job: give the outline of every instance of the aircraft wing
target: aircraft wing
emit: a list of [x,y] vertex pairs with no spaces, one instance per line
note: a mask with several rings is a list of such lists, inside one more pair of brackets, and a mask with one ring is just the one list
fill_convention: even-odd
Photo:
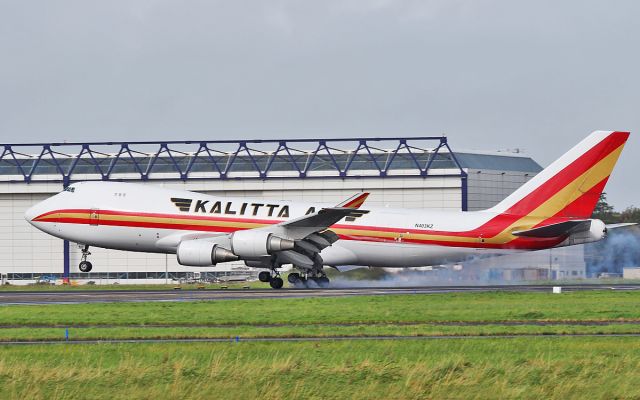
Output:
[[341,220],[344,217],[355,215],[361,215],[362,211],[355,212],[353,208],[349,208],[333,207],[331,208],[323,208],[316,212],[311,214],[281,223],[279,226],[290,228],[316,228],[325,229]]
[[513,236],[536,238],[550,238],[568,235],[589,230],[591,225],[591,220],[571,220],[525,230],[512,231]]
[[227,234],[196,233],[188,236],[180,236],[164,239],[158,246],[176,249],[178,260],[182,265],[205,266],[241,259],[248,265],[266,268],[273,265],[294,264],[299,268],[310,269],[321,266],[323,261],[319,253],[325,248],[330,246],[339,239],[337,234],[327,229],[344,218],[352,218],[368,213],[368,211],[358,209],[369,193],[363,193],[350,198],[334,207],[327,207],[303,216],[275,224],[252,229],[240,230]]
[[[277,225],[266,229],[272,230],[276,233],[286,236],[294,240],[301,240],[312,234],[324,231],[344,218],[355,217],[361,216],[369,212],[365,210],[359,210],[360,205],[365,201],[370,193],[361,193],[348,199],[334,207],[323,208],[313,213],[277,224]],[[331,243],[338,239],[334,235],[328,235],[335,239]]]
[[278,263],[283,264],[293,264],[300,268],[310,269],[319,264],[322,265],[322,259],[319,253],[325,248],[330,246],[339,239],[337,235],[328,229],[330,227],[344,218],[364,215],[370,211],[358,209],[370,193],[362,193],[343,202],[334,207],[323,208],[315,212],[271,226],[258,229],[267,230],[273,234],[293,240],[295,244],[293,248],[275,252]]

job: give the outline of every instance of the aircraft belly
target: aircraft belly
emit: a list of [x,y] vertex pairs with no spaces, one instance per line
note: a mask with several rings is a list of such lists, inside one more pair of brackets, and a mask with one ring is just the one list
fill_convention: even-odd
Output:
[[146,228],[133,229],[129,227],[110,226],[100,225],[96,226],[68,224],[57,224],[57,228],[61,237],[73,242],[99,247],[121,250],[144,252],[165,252],[156,247],[156,243],[166,230],[144,229]]
[[376,266],[394,268],[416,267],[443,264],[456,263],[476,258],[497,255],[497,252],[489,251],[484,249],[447,247],[443,246],[407,244],[403,243],[387,243],[341,240],[331,247],[324,250],[321,255],[326,265],[351,265]]

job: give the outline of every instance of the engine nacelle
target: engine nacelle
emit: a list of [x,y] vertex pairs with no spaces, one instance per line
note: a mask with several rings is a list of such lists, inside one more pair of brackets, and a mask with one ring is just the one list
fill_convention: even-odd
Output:
[[292,240],[281,238],[268,232],[256,230],[235,231],[231,236],[231,251],[236,255],[242,258],[251,258],[265,256],[272,254],[279,251],[294,249],[295,242]]
[[599,241],[605,237],[607,229],[605,224],[603,221],[596,219],[591,220],[590,229],[582,232],[575,233],[570,235],[568,239],[565,241],[567,245],[572,245],[588,243]]
[[187,240],[183,241],[178,245],[176,253],[178,263],[187,266],[202,266],[202,267],[215,265],[222,262],[236,261],[240,258],[229,250],[210,240],[199,240]]

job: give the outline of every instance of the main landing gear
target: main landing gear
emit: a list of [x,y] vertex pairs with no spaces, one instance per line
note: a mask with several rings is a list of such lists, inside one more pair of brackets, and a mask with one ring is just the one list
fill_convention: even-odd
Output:
[[[311,269],[302,269],[299,265],[296,269],[303,272],[292,272],[288,274],[287,279],[289,284],[294,287],[303,288],[324,288],[329,287],[330,281],[323,269],[317,266]],[[270,271],[264,270],[258,273],[258,277],[259,281],[266,283],[268,282],[272,288],[279,289],[283,287],[284,283],[277,266],[279,264],[274,264],[270,269]]]
[[270,286],[275,289],[279,289],[283,287],[284,282],[279,273],[276,269],[273,269],[272,272],[266,271],[261,271],[258,276],[259,280],[262,282],[269,282]]
[[[330,282],[329,278],[323,272],[317,273],[306,273],[303,275],[297,272],[293,272],[288,275],[287,279],[290,284],[296,287],[309,288],[325,288],[329,286]],[[271,271],[261,271],[258,275],[259,282],[268,282],[272,288],[277,289],[282,288],[284,283],[282,277],[281,279],[280,274],[275,268]]]
[[288,275],[288,282],[294,286],[298,287],[302,287],[311,288],[316,287],[325,288],[329,286],[330,282],[329,278],[322,272],[318,273],[306,274],[302,275],[299,273],[295,272]]
[[81,261],[79,264],[79,270],[82,272],[89,273],[92,269],[92,263],[88,261],[87,260],[87,256],[91,254],[89,251],[89,247],[88,245],[84,245],[81,249],[82,253]]

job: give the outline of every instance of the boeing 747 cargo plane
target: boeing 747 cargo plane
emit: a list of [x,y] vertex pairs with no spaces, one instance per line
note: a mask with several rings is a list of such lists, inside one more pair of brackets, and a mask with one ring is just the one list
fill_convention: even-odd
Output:
[[284,286],[279,271],[282,265],[291,264],[298,271],[288,275],[289,283],[305,285],[311,280],[321,287],[330,284],[323,268],[352,265],[398,268],[457,263],[473,257],[499,255],[520,251],[531,251],[598,241],[604,237],[608,229],[603,222],[590,217],[629,135],[625,132],[596,131],[493,208],[474,212],[395,209],[371,207],[361,208],[369,193],[362,193],[335,205],[220,197],[137,184],[106,182],[81,182],[70,185],[62,192],[30,208],[24,216],[32,225],[48,234],[84,245],[80,271],[88,272],[93,268],[87,257],[90,246],[122,250],[176,254],[179,263],[188,266],[209,267],[220,263],[241,260],[248,266],[265,269],[259,275],[260,280],[276,288]]

